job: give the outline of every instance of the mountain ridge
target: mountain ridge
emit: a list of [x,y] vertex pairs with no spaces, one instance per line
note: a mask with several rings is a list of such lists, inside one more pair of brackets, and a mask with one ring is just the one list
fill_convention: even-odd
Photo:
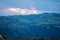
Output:
[[28,37],[49,37],[56,38],[60,38],[60,14],[54,13],[49,13],[51,14],[47,13],[42,13],[44,14],[34,15],[22,15],[8,16],[0,16],[0,32],[2,32],[4,36],[11,37],[25,37],[23,38]]

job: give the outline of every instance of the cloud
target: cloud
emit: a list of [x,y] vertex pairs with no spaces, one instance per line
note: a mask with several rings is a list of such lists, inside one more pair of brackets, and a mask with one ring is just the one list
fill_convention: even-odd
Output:
[[43,11],[37,10],[34,8],[30,9],[26,9],[18,8],[14,8],[8,7],[10,8],[6,8],[2,10],[0,10],[0,15],[2,12],[2,15],[7,15],[5,16],[12,15],[26,15],[37,14],[41,14],[46,12],[50,12],[49,13],[54,11]]
[[38,10],[34,9],[28,10],[30,9],[26,9],[16,8],[8,8],[7,10],[11,12],[14,12],[19,13],[23,15],[33,14],[37,14],[38,12]]

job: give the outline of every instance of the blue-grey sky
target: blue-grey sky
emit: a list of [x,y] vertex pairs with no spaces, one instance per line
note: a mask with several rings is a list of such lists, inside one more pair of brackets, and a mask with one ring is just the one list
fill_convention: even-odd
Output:
[[0,0],[0,11],[3,9],[5,9],[9,7],[11,8],[11,7],[15,8],[19,8],[30,9],[35,8],[36,10],[45,11],[49,11],[60,12],[60,0]]

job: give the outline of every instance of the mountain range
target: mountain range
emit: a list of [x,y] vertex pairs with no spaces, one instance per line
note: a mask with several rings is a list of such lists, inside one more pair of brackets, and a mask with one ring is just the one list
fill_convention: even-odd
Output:
[[29,37],[47,37],[60,38],[60,13],[41,13],[43,14],[39,14],[25,15],[20,15],[6,16],[0,16],[0,31],[4,36],[11,37],[22,37],[20,38],[24,37],[22,38]]

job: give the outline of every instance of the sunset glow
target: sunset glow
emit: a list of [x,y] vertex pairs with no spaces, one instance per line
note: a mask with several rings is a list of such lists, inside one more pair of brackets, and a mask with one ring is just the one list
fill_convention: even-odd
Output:
[[23,14],[34,14],[39,12],[35,9],[30,9],[32,10],[27,9],[15,8],[8,8],[8,11],[15,12]]

